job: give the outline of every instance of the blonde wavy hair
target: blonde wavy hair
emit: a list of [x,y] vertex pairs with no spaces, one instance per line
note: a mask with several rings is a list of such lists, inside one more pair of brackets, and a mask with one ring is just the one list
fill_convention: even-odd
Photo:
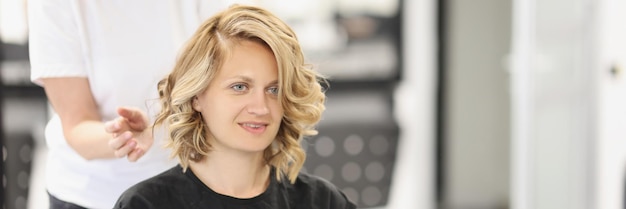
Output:
[[245,40],[255,41],[264,44],[270,48],[275,56],[278,67],[279,92],[278,97],[284,113],[279,130],[275,139],[264,151],[264,158],[267,164],[276,168],[276,174],[278,181],[285,174],[293,184],[305,160],[305,153],[300,144],[304,136],[316,135],[315,126],[319,121],[324,110],[325,95],[321,83],[327,84],[325,78],[313,70],[311,66],[305,63],[303,54],[296,35],[288,25],[267,10],[255,6],[234,5],[213,16],[204,22],[187,43],[178,58],[172,72],[157,84],[162,110],[157,114],[154,126],[165,126],[168,131],[166,135],[169,139],[166,146],[173,149],[172,157],[178,157],[182,166],[186,171],[190,161],[199,162],[211,151],[211,145],[207,139],[209,130],[200,113],[192,108],[193,98],[207,88],[229,55],[235,43]]

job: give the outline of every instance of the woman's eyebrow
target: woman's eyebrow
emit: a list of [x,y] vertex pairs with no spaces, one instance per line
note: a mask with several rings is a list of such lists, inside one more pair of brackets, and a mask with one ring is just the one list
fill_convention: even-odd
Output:
[[[252,83],[254,79],[248,76],[238,75],[226,79],[227,82],[229,82],[233,80],[242,80],[244,82],[248,83]],[[274,80],[272,81],[265,86],[272,86],[277,85],[279,84],[278,80]]]
[[278,80],[275,80],[271,82],[266,86],[275,86],[279,84]]
[[227,79],[225,80],[243,80],[245,82],[252,82],[253,80],[253,79],[247,76],[239,75],[235,76],[234,76]]

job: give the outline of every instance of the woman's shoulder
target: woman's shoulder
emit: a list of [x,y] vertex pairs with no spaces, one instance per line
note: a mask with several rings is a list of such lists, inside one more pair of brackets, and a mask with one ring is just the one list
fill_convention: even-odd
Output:
[[140,182],[127,189],[118,199],[115,208],[166,208],[173,204],[175,204],[185,201],[180,199],[180,197],[184,197],[183,193],[189,190],[193,184],[185,174],[180,166],[176,166],[146,180]]
[[318,208],[334,208],[338,209],[351,208],[356,208],[355,204],[351,203],[343,192],[332,183],[327,180],[317,176],[301,172],[295,182],[291,185],[286,177],[283,184],[287,188],[286,190],[294,201],[303,205],[315,205],[322,206]]
[[312,189],[316,189],[329,191],[338,190],[336,186],[334,184],[327,180],[318,176],[313,175],[306,173],[301,172],[298,176],[294,185],[305,187],[308,187]]

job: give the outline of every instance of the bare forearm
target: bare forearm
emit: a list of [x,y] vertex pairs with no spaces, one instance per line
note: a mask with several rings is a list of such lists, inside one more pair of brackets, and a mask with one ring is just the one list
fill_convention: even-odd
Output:
[[108,145],[109,141],[113,136],[105,131],[103,122],[97,121],[82,121],[74,126],[65,130],[65,136],[68,143],[77,153],[87,160],[115,158],[113,150]]
[[103,122],[101,122],[101,118],[98,107],[91,92],[88,79],[84,77],[60,77],[58,78],[43,78],[42,81],[48,99],[61,120],[64,135],[68,143],[79,155],[88,160],[114,157],[113,150],[107,145],[108,141],[112,138],[111,134],[105,132]]

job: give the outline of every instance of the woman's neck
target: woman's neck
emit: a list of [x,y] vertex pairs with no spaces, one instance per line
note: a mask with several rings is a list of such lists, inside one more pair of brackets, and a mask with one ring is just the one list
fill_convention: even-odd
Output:
[[214,150],[202,160],[198,162],[190,162],[190,168],[194,173],[203,183],[214,191],[221,194],[238,198],[251,198],[262,194],[266,189],[269,184],[270,170],[270,166],[266,164],[263,158],[263,153],[254,154],[246,153],[237,153],[221,152]]

